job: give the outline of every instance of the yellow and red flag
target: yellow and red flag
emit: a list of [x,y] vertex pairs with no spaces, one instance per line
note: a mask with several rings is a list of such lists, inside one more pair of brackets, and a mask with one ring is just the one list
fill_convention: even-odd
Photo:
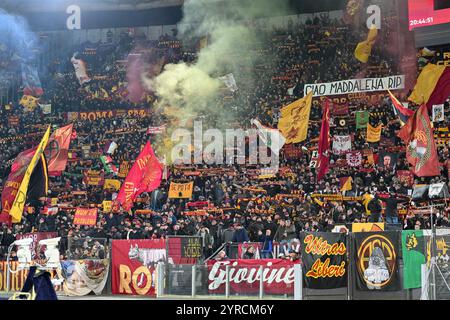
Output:
[[450,95],[450,68],[443,65],[427,64],[422,70],[417,80],[417,82],[408,100],[417,104],[426,104],[428,109],[431,110],[433,105],[443,104],[447,100]]
[[423,104],[400,130],[398,135],[403,141],[407,145],[406,150],[406,156],[407,160],[413,167],[411,171],[418,177],[431,176],[436,176],[440,175],[439,162],[434,136],[429,117],[427,108],[425,104]]
[[281,116],[279,120],[278,127],[279,130],[286,139],[285,144],[299,143],[307,139],[307,135],[313,94],[312,90],[307,96],[296,101],[286,106],[281,109]]

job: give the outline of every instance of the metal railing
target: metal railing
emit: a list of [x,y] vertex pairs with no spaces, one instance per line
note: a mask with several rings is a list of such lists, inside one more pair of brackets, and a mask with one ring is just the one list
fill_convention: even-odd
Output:
[[176,265],[160,262],[157,266],[157,298],[169,297],[180,298],[200,298],[204,297],[222,299],[286,299],[303,300],[303,277],[301,265],[299,264],[294,265],[294,289],[290,293],[288,288],[286,292],[277,294],[269,294],[265,292],[265,288],[263,272],[264,268],[262,265],[258,267],[257,276],[258,280],[252,283],[232,283],[231,278],[232,271],[235,275],[242,269],[249,269],[245,266],[241,267],[233,267],[233,272],[228,264],[225,268],[225,276],[222,282],[215,282],[209,278],[210,267],[206,265]]

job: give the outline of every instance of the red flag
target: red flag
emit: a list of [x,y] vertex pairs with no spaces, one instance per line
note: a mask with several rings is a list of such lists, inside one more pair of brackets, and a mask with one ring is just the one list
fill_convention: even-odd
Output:
[[420,177],[429,176],[435,176],[440,175],[439,163],[437,151],[434,139],[433,129],[431,127],[427,107],[424,103],[400,130],[398,135],[404,142],[407,145],[406,150],[406,154],[407,160],[413,167],[411,171],[416,175]]
[[162,166],[157,159],[149,142],[148,141],[143,150],[142,150],[128,174],[117,196],[117,200],[125,210],[129,210],[138,196],[144,192],[150,192],[156,189],[161,184],[163,169],[162,171]]
[[329,138],[330,130],[330,126],[329,122],[330,114],[329,99],[326,100],[323,112],[322,125],[320,134],[319,139],[318,152],[319,156],[318,160],[317,177],[317,181],[320,181],[325,175],[328,171],[329,167],[330,149],[330,136]]
[[49,176],[59,176],[65,169],[67,163],[68,155],[68,150],[72,135],[73,123],[64,127],[58,129],[51,135],[47,146],[45,150],[45,155],[48,160],[48,172]]

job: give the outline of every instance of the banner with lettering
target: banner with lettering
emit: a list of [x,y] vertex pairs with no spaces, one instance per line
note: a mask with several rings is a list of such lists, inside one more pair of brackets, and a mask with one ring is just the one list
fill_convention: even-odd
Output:
[[120,163],[118,174],[117,176],[120,178],[125,178],[127,176],[130,169],[130,162],[125,160]]
[[356,267],[356,282],[358,290],[396,291],[400,289],[399,280],[399,274],[398,259],[400,252],[400,237],[401,233],[397,231],[386,231],[382,232],[366,232],[354,233],[355,241],[355,251],[354,255]]
[[111,189],[117,191],[120,189],[121,183],[119,180],[115,179],[105,179],[103,187],[103,189]]
[[226,274],[226,266],[229,266],[230,293],[253,294],[257,294],[259,290],[261,276],[259,272],[261,265],[263,268],[263,289],[265,294],[273,294],[277,295],[284,294],[293,295],[294,291],[294,262],[282,259],[240,259],[236,260],[219,261],[211,260],[208,261],[208,289],[211,294],[222,294],[225,292]]
[[16,240],[31,238],[33,241],[30,246],[30,250],[32,254],[32,258],[35,259],[37,255],[45,253],[44,252],[45,247],[39,248],[39,251],[37,251],[39,241],[46,239],[54,238],[58,236],[57,232],[35,232],[33,233],[17,234],[16,236]]
[[98,210],[97,208],[77,208],[75,214],[73,223],[77,225],[81,225],[94,226],[96,223],[97,218]]
[[301,252],[303,268],[304,281],[307,288],[316,289],[327,289],[338,288],[347,286],[347,258],[346,233],[314,232],[303,232],[300,234],[301,246]]
[[102,171],[94,170],[87,170],[83,172],[83,183],[88,184],[86,185],[101,186],[104,184],[104,174]]
[[383,91],[405,89],[405,75],[398,75],[383,78],[375,78],[355,79],[332,82],[328,83],[314,84],[306,84],[304,87],[304,94],[305,96],[312,92],[313,92],[313,97],[328,96],[364,92]]
[[63,288],[65,293],[69,296],[85,296],[92,292],[94,292],[97,296],[101,294],[108,280],[109,268],[109,259],[88,259],[84,260],[71,260],[61,261],[61,272],[64,279]]
[[194,182],[192,181],[193,182],[181,183],[171,182],[170,185],[169,190],[168,197],[172,199],[177,198],[184,198],[188,199],[192,198],[193,188]]
[[382,129],[383,125],[381,124],[375,127],[373,126],[369,123],[367,123],[367,131],[366,141],[372,143],[379,142],[381,138]]
[[397,173],[397,177],[402,184],[407,184],[407,186],[412,186],[414,183],[414,175],[411,171],[407,170],[398,170]]
[[102,203],[102,207],[104,212],[106,213],[110,213],[112,210],[113,203],[112,201],[104,200]]
[[164,239],[157,239],[134,240],[112,240],[112,294],[147,295],[156,296],[156,267],[158,262],[166,260],[166,243]]
[[293,144],[285,144],[283,147],[283,153],[285,158],[289,160],[293,160],[300,159],[302,154],[302,151],[300,147]]
[[351,150],[352,146],[351,136],[349,135],[339,136],[335,135],[332,140],[333,142],[333,153],[336,155],[341,155],[346,153]]

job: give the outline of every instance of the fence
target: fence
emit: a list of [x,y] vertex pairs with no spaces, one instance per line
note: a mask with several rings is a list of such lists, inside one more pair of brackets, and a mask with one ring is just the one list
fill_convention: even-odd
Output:
[[89,259],[102,259],[109,258],[109,248],[107,239],[103,238],[78,238],[76,239],[72,238],[68,238],[67,254],[68,260]]
[[[247,266],[238,266],[226,265],[216,277],[211,277],[217,270],[214,265],[174,265],[166,263],[159,263],[157,270],[158,276],[157,297],[162,298],[166,297],[233,299],[295,299],[300,300],[302,296],[302,271],[299,264],[293,265],[294,273],[294,277],[290,280],[288,286],[279,281],[274,283],[269,283],[264,275],[265,269],[263,265],[257,265],[252,270]],[[253,274],[245,282],[232,276],[238,274],[245,275]],[[275,286],[271,288],[268,287],[273,284]]]

